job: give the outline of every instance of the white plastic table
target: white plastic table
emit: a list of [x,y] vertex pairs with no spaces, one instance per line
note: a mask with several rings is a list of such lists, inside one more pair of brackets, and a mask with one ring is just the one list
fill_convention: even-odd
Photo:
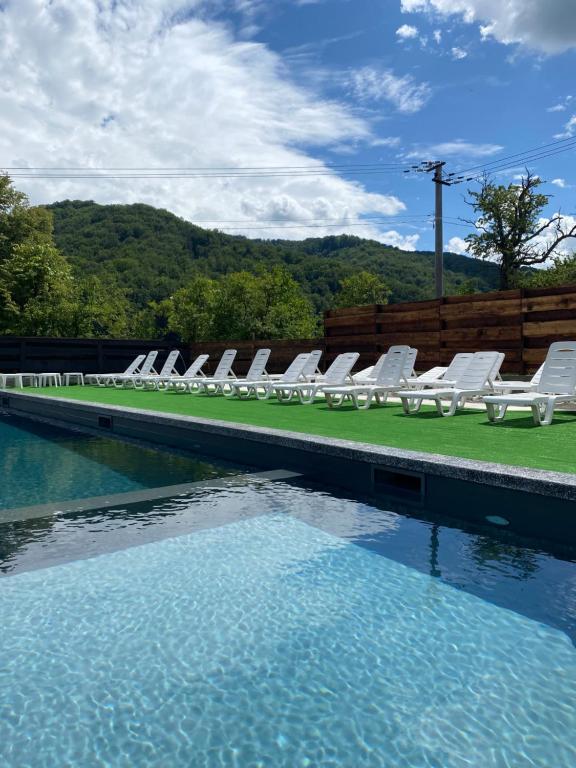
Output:
[[37,387],[62,386],[62,378],[60,373],[50,372],[45,372],[37,375]]
[[84,377],[82,372],[69,372],[64,374],[64,385],[69,386],[74,383],[79,385],[84,386]]

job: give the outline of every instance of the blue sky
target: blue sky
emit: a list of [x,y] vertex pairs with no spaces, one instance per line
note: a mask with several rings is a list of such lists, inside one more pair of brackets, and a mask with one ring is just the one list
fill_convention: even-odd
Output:
[[[257,237],[305,237],[344,232],[373,237],[408,249],[432,247],[433,186],[428,176],[401,173],[403,167],[429,158],[447,161],[447,171],[490,163],[508,155],[576,135],[576,4],[571,0],[173,0],[4,0],[0,7],[0,163],[36,203],[73,197],[108,202],[148,202],[203,225]],[[547,183],[544,191],[554,196],[548,213],[576,214],[575,150],[529,164]],[[224,171],[197,178],[121,178],[100,168],[279,168],[283,174],[229,178]],[[445,244],[453,250],[461,250],[467,229],[457,218],[471,215],[463,200],[466,184],[445,189]],[[100,178],[40,178],[42,172],[11,170],[17,168],[89,168]],[[506,184],[524,170],[520,163],[495,176]],[[386,172],[360,174],[353,168],[360,163]],[[401,168],[383,169],[384,164],[398,164]]]

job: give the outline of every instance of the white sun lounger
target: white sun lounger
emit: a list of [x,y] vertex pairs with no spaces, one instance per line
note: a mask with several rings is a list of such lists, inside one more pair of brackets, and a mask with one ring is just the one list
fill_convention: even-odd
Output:
[[130,376],[140,372],[140,367],[143,363],[146,357],[144,354],[139,354],[132,362],[122,373],[89,374],[85,375],[85,384],[92,384],[103,387],[108,385],[107,382],[111,384],[115,377],[124,376]]
[[370,380],[363,383],[355,383],[351,385],[331,386],[325,386],[323,390],[329,408],[338,407],[349,399],[357,409],[369,409],[374,399],[379,405],[385,403],[389,395],[400,390],[406,386],[406,360],[412,349],[407,346],[393,346],[389,350],[375,380]]
[[[382,368],[385,363],[387,353],[383,353],[379,358],[375,365],[364,369],[353,375],[354,382],[359,384],[368,383],[376,383]],[[405,359],[403,375],[406,381],[414,375],[414,367],[418,351],[417,349],[405,345],[408,352]]]
[[337,386],[348,382],[353,383],[351,371],[359,356],[359,353],[343,353],[338,355],[326,372],[321,381],[312,381],[289,384],[276,382],[273,386],[274,391],[279,402],[286,403],[291,401],[293,397],[297,396],[302,404],[312,404],[317,394],[321,393],[326,386]]
[[[458,353],[453,358],[451,362],[447,368],[432,369],[428,372],[418,377],[408,379],[408,387],[417,389],[423,387],[448,387],[453,386],[465,370],[471,361],[474,353]],[[435,370],[441,371],[435,378],[433,374]]]
[[230,393],[234,394],[237,386],[241,387],[252,382],[256,382],[262,380],[267,380],[268,375],[266,369],[271,350],[266,348],[258,350],[244,379],[225,377],[218,379],[216,376],[204,379],[199,386],[200,390],[209,395],[222,394]]
[[[435,403],[438,413],[443,416],[453,416],[457,410],[463,407],[468,400],[488,394],[492,391],[491,376],[495,376],[497,372],[495,368],[502,354],[497,352],[476,352],[466,368],[452,388],[448,387],[441,388],[399,391],[398,395],[402,401],[403,409],[406,414],[413,414],[419,411],[423,401],[430,400]],[[448,407],[443,407],[442,400],[449,400]]]
[[[322,350],[314,350],[309,353],[301,353],[296,356],[285,372],[278,377],[264,380],[250,382],[245,388],[239,386],[237,394],[244,399],[248,399],[251,395],[255,395],[259,400],[268,400],[274,393],[276,387],[285,384],[293,384],[308,381],[307,371],[312,371],[313,376],[317,370],[319,362],[322,354]],[[242,389],[242,395],[239,394]]]
[[232,370],[232,366],[237,355],[237,349],[227,349],[222,355],[213,376],[210,377],[203,375],[198,376],[171,380],[171,386],[178,390],[192,392],[194,391],[199,392],[206,382],[219,381],[225,380],[230,381],[235,380],[236,377]]
[[133,385],[135,380],[139,377],[145,376],[156,373],[154,365],[159,351],[155,350],[149,352],[141,366],[139,373],[129,375],[125,374],[111,376],[106,383],[107,387],[111,384],[117,388],[121,388],[125,386]]
[[201,379],[206,378],[206,374],[201,370],[209,358],[209,354],[202,354],[197,356],[186,371],[180,376],[171,376],[158,383],[158,388],[172,389],[184,389],[187,383],[194,383]]
[[133,383],[135,389],[155,389],[158,382],[164,381],[177,373],[176,364],[180,356],[180,350],[172,350],[168,355],[163,366],[158,374],[140,375],[137,374]]
[[569,402],[576,402],[576,341],[553,343],[550,347],[542,371],[540,379],[534,391],[504,394],[489,396],[482,398],[487,407],[489,421],[494,422],[502,422],[509,406],[523,406],[531,408],[535,425],[551,425],[556,405]]
[[499,380],[494,383],[494,391],[498,394],[504,394],[512,392],[524,392],[536,390],[540,381],[544,365],[543,363],[530,380],[531,381],[509,380]]

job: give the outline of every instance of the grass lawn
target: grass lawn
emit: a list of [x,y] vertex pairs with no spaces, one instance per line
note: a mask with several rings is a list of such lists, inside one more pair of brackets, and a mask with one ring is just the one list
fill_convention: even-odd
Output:
[[123,406],[286,430],[367,443],[526,467],[572,473],[576,472],[576,413],[558,414],[550,427],[535,427],[528,412],[514,412],[501,424],[489,424],[484,410],[467,410],[451,418],[437,416],[435,409],[427,408],[417,415],[404,417],[400,405],[393,404],[382,407],[373,406],[369,411],[358,411],[349,406],[331,411],[323,401],[309,407],[298,404],[281,404],[276,401],[246,401],[201,395],[91,387],[62,387],[33,390],[34,393],[117,406]]

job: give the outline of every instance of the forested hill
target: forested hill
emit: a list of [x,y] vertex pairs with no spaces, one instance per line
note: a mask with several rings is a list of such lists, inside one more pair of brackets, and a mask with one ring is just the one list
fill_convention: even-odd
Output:
[[[164,299],[186,283],[188,277],[196,271],[214,277],[233,271],[243,270],[254,271],[276,264],[284,264],[311,297],[318,311],[328,307],[341,279],[361,269],[376,273],[385,279],[392,290],[391,302],[432,299],[433,285],[433,254],[429,252],[407,252],[369,240],[347,235],[292,241],[276,240],[272,241],[254,240],[200,228],[166,211],[142,204],[126,205],[100,205],[90,201],[64,201],[47,206],[53,212],[55,241],[78,274],[116,276],[120,284],[128,289],[130,298],[142,308],[151,300]],[[498,273],[495,265],[448,253],[445,257],[447,293],[456,293],[464,283],[476,290],[491,290],[498,286]]]

